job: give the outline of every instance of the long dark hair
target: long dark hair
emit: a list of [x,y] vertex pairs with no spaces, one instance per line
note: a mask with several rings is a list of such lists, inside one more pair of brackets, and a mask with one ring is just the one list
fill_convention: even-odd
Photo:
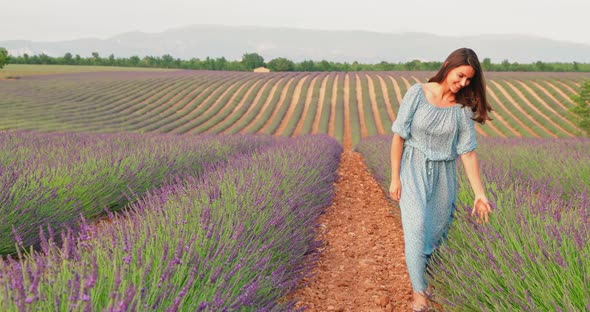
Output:
[[461,48],[452,52],[447,58],[439,70],[428,82],[433,82],[442,83],[445,79],[451,70],[459,66],[468,65],[474,69],[475,73],[470,81],[469,85],[461,89],[456,95],[456,101],[462,105],[470,107],[474,114],[473,120],[482,124],[491,119],[487,114],[493,110],[486,99],[486,87],[482,69],[476,53],[472,49],[466,48]]

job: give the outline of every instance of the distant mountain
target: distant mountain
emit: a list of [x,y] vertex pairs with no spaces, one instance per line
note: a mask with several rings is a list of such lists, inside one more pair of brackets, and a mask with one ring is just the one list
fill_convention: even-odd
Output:
[[495,64],[507,59],[511,62],[530,63],[538,61],[549,62],[579,62],[590,63],[590,45],[549,39],[524,35],[490,35],[455,37],[440,36],[424,33],[382,33],[362,31],[334,31],[244,26],[245,27],[199,25],[167,30],[159,33],[128,32],[104,40],[88,38],[75,40],[53,42],[15,41],[0,41],[0,47],[5,47],[11,55],[34,54],[44,53],[51,56],[62,56],[67,52],[85,57],[90,56],[92,52],[98,52],[103,58],[113,53],[116,57],[143,56],[160,56],[167,54],[183,59],[213,57],[224,57],[229,60],[239,60],[244,53],[255,52],[263,56],[266,61],[279,57],[285,57],[297,62],[307,59],[317,61],[324,60],[342,62],[378,63],[382,61],[393,62],[404,62],[416,59],[427,61],[442,61],[450,52],[459,47],[471,47],[476,51],[481,59],[490,58]]

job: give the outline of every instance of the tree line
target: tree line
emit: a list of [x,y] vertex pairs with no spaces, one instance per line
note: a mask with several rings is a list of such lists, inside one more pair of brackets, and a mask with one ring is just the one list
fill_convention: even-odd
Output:
[[[352,71],[435,71],[439,69],[442,63],[437,61],[426,61],[414,60],[406,62],[393,63],[384,61],[374,64],[363,64],[356,61],[351,63],[345,62],[335,62],[324,60],[319,61],[307,60],[297,62],[281,57],[265,62],[264,58],[257,53],[245,53],[240,60],[230,61],[223,57],[214,58],[208,57],[204,59],[194,58],[187,60],[175,58],[169,54],[158,56],[146,56],[116,57],[112,54],[103,58],[98,52],[94,52],[88,57],[82,57],[78,54],[67,53],[60,57],[53,57],[43,53],[36,55],[24,54],[20,56],[9,56],[5,48],[0,48],[0,69],[5,64],[33,64],[56,65],[83,65],[133,67],[164,68],[207,70],[250,71],[258,67],[265,67],[273,71],[341,71],[345,72]],[[481,65],[485,71],[517,71],[540,72],[590,72],[590,63],[566,63],[546,62],[538,61],[534,63],[526,64],[504,60],[500,63],[492,63],[491,58],[483,58]]]

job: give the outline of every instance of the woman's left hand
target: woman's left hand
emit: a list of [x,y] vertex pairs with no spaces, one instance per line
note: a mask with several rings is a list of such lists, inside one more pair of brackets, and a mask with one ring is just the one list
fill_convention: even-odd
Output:
[[478,223],[482,223],[483,222],[487,223],[489,219],[489,213],[492,211],[491,206],[487,198],[482,198],[480,197],[475,199],[473,207],[471,214],[472,216],[476,216],[478,219]]

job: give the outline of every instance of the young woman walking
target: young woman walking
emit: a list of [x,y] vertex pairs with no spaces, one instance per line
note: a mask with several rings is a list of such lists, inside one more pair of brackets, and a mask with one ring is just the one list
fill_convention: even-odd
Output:
[[434,77],[430,78],[428,83],[417,83],[408,89],[400,106],[397,117],[392,126],[393,136],[391,152],[392,178],[389,191],[391,197],[399,202],[401,212],[404,235],[406,261],[414,294],[413,311],[428,311],[427,286],[425,271],[429,257],[447,235],[452,219],[457,191],[457,177],[456,160],[460,158],[475,196],[472,214],[487,222],[491,207],[485,194],[481,180],[475,149],[477,145],[474,125],[475,121],[483,124],[490,119],[487,114],[492,110],[486,99],[484,78],[478,58],[473,49],[461,48],[450,54]]

